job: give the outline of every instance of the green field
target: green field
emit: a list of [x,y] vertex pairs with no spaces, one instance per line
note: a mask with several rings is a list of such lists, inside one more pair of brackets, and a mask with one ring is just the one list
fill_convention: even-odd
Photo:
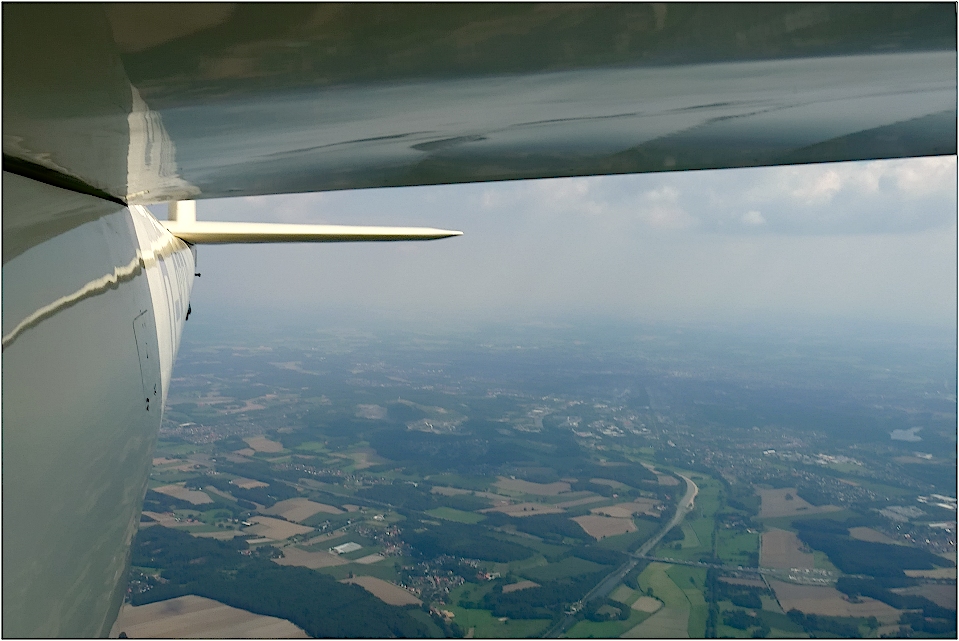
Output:
[[428,630],[428,638],[444,638],[444,633],[428,613],[421,611],[423,610],[413,609],[409,611],[411,617],[421,622]]
[[167,456],[188,455],[203,451],[202,446],[187,443],[164,441],[159,441],[156,447],[154,457]]
[[493,564],[494,571],[499,572],[503,575],[509,573],[524,574],[526,570],[530,570],[534,568],[545,567],[549,564],[547,558],[539,554],[537,554],[530,557],[507,563],[497,563]]
[[667,574],[666,570],[672,566],[663,563],[653,562],[638,576],[638,583],[642,592],[647,593],[651,588],[653,596],[663,601],[665,607],[672,607],[676,608],[688,606],[688,601],[683,592]]
[[838,568],[832,564],[828,557],[824,552],[817,550],[813,550],[814,560],[814,568],[819,569],[827,570],[832,572],[839,573]]
[[782,609],[776,599],[770,596],[762,595],[761,594],[760,598],[762,602],[764,610],[774,613],[783,613]]
[[684,590],[693,588],[701,590],[705,586],[706,573],[706,569],[677,565],[668,566],[666,573],[673,581],[678,586]]
[[457,605],[451,605],[447,608],[454,613],[454,621],[460,626],[466,635],[473,628],[473,638],[522,638],[539,636],[552,621],[547,619],[519,620],[509,620],[501,621],[492,615],[488,610],[468,609],[462,608]]
[[465,599],[474,603],[479,603],[487,593],[491,591],[496,584],[493,582],[485,582],[479,585],[470,583],[466,583],[452,590],[451,591],[447,600],[448,604],[464,607],[460,605],[460,601]]
[[687,472],[686,475],[693,479],[699,488],[694,508],[686,517],[682,525],[683,540],[660,543],[654,552],[658,556],[680,560],[699,560],[712,557],[712,537],[715,513],[721,508],[722,504],[720,497],[721,485],[713,479],[698,473],[693,474]]
[[[784,614],[773,599],[763,596],[764,609],[756,614],[770,629],[770,638],[808,638],[807,634]],[[746,630],[742,630],[725,625],[721,614],[731,610],[740,610],[744,609],[733,604],[728,599],[718,603],[721,612],[717,626],[717,637],[751,638],[756,627],[752,627]]]
[[423,480],[428,480],[431,485],[438,486],[446,486],[477,491],[487,491],[495,479],[491,479],[486,477],[477,477],[454,474],[438,474],[431,476]]
[[577,623],[564,634],[564,638],[616,638],[649,618],[651,614],[632,609],[629,619],[622,621],[595,622],[584,620]]
[[301,451],[317,453],[323,453],[328,451],[328,448],[320,442],[310,441],[311,442],[306,442],[296,446],[293,449],[297,451]]
[[620,585],[610,594],[610,598],[620,603],[631,605],[638,599],[639,595],[632,589],[625,585]]
[[537,567],[522,571],[523,576],[537,582],[549,581],[576,575],[600,571],[606,569],[610,571],[609,566],[602,565],[576,557],[568,557],[556,563]]
[[[717,535],[717,552],[720,559],[729,564],[746,566],[750,565],[755,566],[758,557],[760,536],[758,533],[738,532],[733,530],[719,529]],[[751,559],[750,555],[755,555]]]
[[[344,565],[320,568],[315,571],[330,575],[338,580],[348,578],[351,573],[357,576],[372,576],[385,580],[395,582],[400,578],[395,567],[395,562],[379,562],[371,565],[360,565],[352,563]],[[391,557],[390,561],[394,561]]]
[[653,596],[663,601],[664,606],[642,623],[640,631],[629,631],[626,636],[641,636],[647,638],[676,638],[688,634],[691,606],[686,594],[668,575],[667,571],[674,566],[653,562],[638,576],[638,582],[642,592],[647,593],[651,590]]
[[606,537],[595,544],[599,547],[625,552],[634,550],[640,546],[657,532],[661,526],[656,523],[642,518],[634,519],[634,523],[637,527],[637,531],[610,537]]
[[194,471],[190,472],[177,470],[161,471],[154,470],[151,474],[149,484],[150,489],[183,481],[192,479],[197,477],[198,472]]
[[684,539],[680,542],[683,549],[702,547],[701,541],[695,531],[689,523],[683,523],[681,527],[684,537]]
[[780,517],[764,518],[761,521],[766,528],[777,528],[796,532],[796,530],[792,525],[792,521],[809,518],[818,519],[829,519],[843,521],[858,514],[850,510],[843,509],[838,511],[789,516]]
[[913,491],[912,489],[896,487],[869,480],[856,476],[854,481],[865,488],[881,494],[886,494],[890,496],[903,496],[910,495]]
[[681,588],[689,604],[690,609],[688,625],[688,633],[691,638],[703,637],[705,633],[706,622],[708,615],[708,607],[702,591],[706,578],[706,570],[684,566],[671,566],[666,572],[676,585]]
[[568,546],[549,544],[529,536],[515,535],[502,532],[491,532],[489,535],[495,538],[517,544],[529,548],[538,552],[550,560],[555,560],[565,555],[568,551]]
[[440,507],[428,511],[425,513],[433,516],[447,520],[461,523],[472,524],[478,523],[486,518],[484,515],[464,511],[448,507]]

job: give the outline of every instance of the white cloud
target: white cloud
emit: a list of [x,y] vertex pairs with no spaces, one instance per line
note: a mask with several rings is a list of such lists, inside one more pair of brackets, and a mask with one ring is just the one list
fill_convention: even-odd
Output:
[[[702,230],[726,233],[744,233],[748,227],[754,233],[804,235],[912,233],[949,227],[956,218],[956,157],[937,157],[917,159],[891,160],[820,165],[697,172],[696,191],[685,191],[680,203],[686,211],[700,220]],[[743,216],[744,212],[760,211],[766,224],[749,226]],[[664,178],[670,184],[676,184],[680,178]]]
[[956,156],[937,157],[914,159],[910,162],[899,162],[890,164],[891,173],[895,176],[896,184],[899,190],[913,194],[925,194],[950,191],[955,191],[956,185]]
[[843,188],[843,181],[840,173],[833,169],[828,169],[819,173],[793,169],[793,177],[797,179],[798,185],[792,188],[791,193],[793,198],[806,204],[826,204]]
[[744,224],[752,226],[766,225],[766,220],[763,216],[762,213],[757,210],[750,210],[743,215],[741,219]]
[[645,192],[641,196],[638,214],[639,218],[651,228],[665,230],[680,230],[689,228],[696,224],[696,220],[686,212],[680,204],[681,191],[671,186],[665,186]]

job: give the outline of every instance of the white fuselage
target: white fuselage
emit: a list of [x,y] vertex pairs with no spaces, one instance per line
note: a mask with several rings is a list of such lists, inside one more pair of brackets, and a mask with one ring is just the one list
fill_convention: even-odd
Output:
[[3,172],[4,247],[3,292],[3,637],[106,636],[121,604],[132,538],[135,534],[174,359],[183,328],[193,279],[194,259],[190,246],[169,234],[143,207],[121,205]]

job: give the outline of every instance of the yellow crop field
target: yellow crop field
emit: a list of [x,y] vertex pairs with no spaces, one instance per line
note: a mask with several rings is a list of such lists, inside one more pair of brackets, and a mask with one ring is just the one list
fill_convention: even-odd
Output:
[[402,606],[412,604],[420,605],[422,601],[403,588],[378,578],[367,576],[358,577],[340,580],[343,583],[350,583],[359,585],[378,598],[390,605]]
[[303,630],[286,620],[257,614],[231,607],[210,599],[189,595],[136,607],[124,604],[113,630],[118,634],[122,632],[131,638],[310,638]]

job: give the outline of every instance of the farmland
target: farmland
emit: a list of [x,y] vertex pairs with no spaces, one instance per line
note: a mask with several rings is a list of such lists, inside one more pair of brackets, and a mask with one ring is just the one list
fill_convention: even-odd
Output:
[[850,536],[855,539],[870,542],[875,542],[889,544],[900,544],[899,542],[880,532],[868,527],[856,527],[848,529]]
[[359,585],[387,604],[400,606],[413,604],[418,605],[421,601],[407,591],[393,584],[378,578],[369,576],[358,576],[354,578],[343,579],[341,582]]
[[336,514],[340,514],[344,511],[332,506],[320,503],[316,503],[304,498],[298,497],[278,502],[271,508],[264,510],[264,514],[276,515],[280,516],[287,520],[301,523],[317,513]]
[[214,502],[205,492],[187,489],[181,484],[174,484],[172,485],[167,485],[154,488],[154,491],[188,502],[194,505],[200,505]]
[[774,580],[769,582],[784,611],[795,609],[811,614],[846,617],[866,617],[875,616],[880,622],[891,622],[899,619],[899,611],[883,603],[863,596],[860,603],[852,603],[845,599],[841,593],[831,587],[807,585],[798,585]]
[[488,610],[476,609],[468,609],[455,606],[449,607],[455,615],[455,620],[466,633],[467,637],[496,639],[500,638],[526,638],[538,636],[549,624],[549,620],[525,619],[511,619],[504,617],[495,617]]
[[339,555],[332,553],[323,551],[315,552],[309,552],[293,546],[284,548],[283,553],[283,557],[272,560],[277,564],[287,566],[297,566],[315,569],[347,564],[348,560]]
[[584,515],[571,519],[582,527],[584,531],[594,538],[600,540],[605,538],[636,531],[636,526],[632,519],[624,518],[614,518],[596,515]]
[[895,592],[904,595],[916,595],[923,596],[935,603],[943,607],[951,610],[955,610],[957,605],[957,593],[953,585],[924,584],[924,585],[896,589]]
[[[185,375],[203,404],[176,401],[169,407],[151,488],[180,487],[173,494],[150,491],[141,536],[147,542],[166,529],[198,543],[222,546],[195,553],[206,561],[180,569],[152,560],[132,584],[137,599],[181,587],[180,578],[218,568],[207,576],[238,578],[235,584],[214,581],[214,588],[234,598],[263,587],[239,580],[250,575],[293,587],[305,582],[341,605],[366,598],[347,620],[356,629],[371,630],[360,611],[376,606],[398,608],[381,614],[394,628],[378,628],[383,636],[533,637],[550,630],[564,636],[799,636],[825,633],[816,622],[787,615],[788,607],[839,614],[839,624],[867,633],[865,612],[876,611],[891,622],[898,611],[875,597],[949,603],[934,583],[891,585],[891,593],[860,577],[847,594],[832,586],[849,575],[837,568],[836,550],[866,543],[947,552],[949,513],[935,506],[931,494],[950,495],[915,476],[936,473],[938,462],[907,453],[924,448],[925,440],[900,453],[884,434],[846,447],[833,438],[842,428],[804,430],[773,406],[749,409],[762,395],[762,364],[778,347],[719,383],[704,383],[695,364],[647,354],[643,362],[661,373],[637,373],[624,350],[620,370],[601,360],[553,363],[548,348],[526,349],[525,337],[501,349],[473,339],[465,362],[428,339],[417,338],[400,361],[352,334],[333,350],[304,337],[308,349],[263,341],[269,350],[241,352],[211,347]],[[691,478],[699,489],[692,508],[651,550],[645,544],[668,524],[686,488],[679,475]],[[426,607],[391,606],[355,584],[362,581],[403,591]],[[300,607],[293,588],[277,588],[284,617]],[[491,364],[503,360],[532,375],[521,379],[502,378]],[[782,586],[783,609],[755,569]],[[955,567],[925,568],[912,574],[955,577]],[[893,522],[876,511],[888,505],[913,520]],[[264,409],[220,415],[215,408],[249,408],[248,398]],[[290,364],[269,367],[280,383],[260,375],[257,362]],[[807,398],[776,378],[785,399]],[[194,505],[185,498],[200,490],[211,502]],[[820,537],[801,543],[804,522]],[[836,387],[816,374],[814,390]],[[254,575],[231,573],[233,567],[256,567]],[[733,373],[725,361],[715,361],[716,372]],[[732,421],[722,407],[744,408]],[[336,556],[329,547],[357,543]],[[616,569],[637,565],[618,579]],[[863,391],[872,408],[883,405]]]
[[249,529],[250,532],[268,539],[281,540],[289,538],[300,534],[304,534],[312,531],[312,528],[281,520],[263,516],[255,516],[250,519],[255,525]]
[[663,602],[663,607],[637,626],[629,630],[624,636],[628,638],[689,638],[688,627],[690,620],[691,605],[686,593],[674,581],[667,573],[670,566],[659,563],[652,563],[641,574],[638,581],[640,589],[644,591],[651,591],[653,596]]
[[638,499],[629,503],[621,503],[609,506],[590,509],[590,512],[617,518],[630,518],[634,515],[644,514],[655,517],[658,517],[662,511],[659,501],[648,499]]
[[282,443],[274,441],[262,436],[258,436],[254,437],[248,437],[244,439],[249,446],[256,452],[269,453],[274,453],[281,452],[283,449]]
[[517,517],[523,517],[544,514],[560,514],[564,512],[564,509],[547,504],[527,502],[500,506],[482,511],[485,512],[500,512],[507,515]]
[[502,589],[505,594],[517,591],[530,588],[539,587],[541,585],[529,580],[523,580],[512,584],[504,585]]
[[660,601],[652,597],[644,596],[640,596],[635,602],[631,604],[631,608],[644,612],[652,614],[659,610],[664,604]]
[[795,533],[777,529],[770,529],[762,534],[761,558],[760,563],[762,567],[775,568],[814,568],[814,557],[812,553],[804,551],[804,546]]
[[308,638],[304,631],[288,621],[274,617],[260,615],[228,606],[211,599],[190,595],[140,606],[125,605],[114,627],[118,635],[121,631],[129,638]]
[[426,513],[439,518],[462,523],[477,523],[485,519],[482,515],[470,512],[463,511],[448,507],[440,507],[426,512]]
[[762,489],[758,490],[762,502],[761,503],[760,518],[771,518],[787,516],[806,515],[839,510],[834,506],[815,507],[797,495],[797,488],[782,488],[780,489]]
[[508,492],[545,496],[553,496],[570,491],[570,484],[566,482],[557,482],[546,484],[532,482],[516,479],[511,479],[500,477],[496,483],[496,486]]

